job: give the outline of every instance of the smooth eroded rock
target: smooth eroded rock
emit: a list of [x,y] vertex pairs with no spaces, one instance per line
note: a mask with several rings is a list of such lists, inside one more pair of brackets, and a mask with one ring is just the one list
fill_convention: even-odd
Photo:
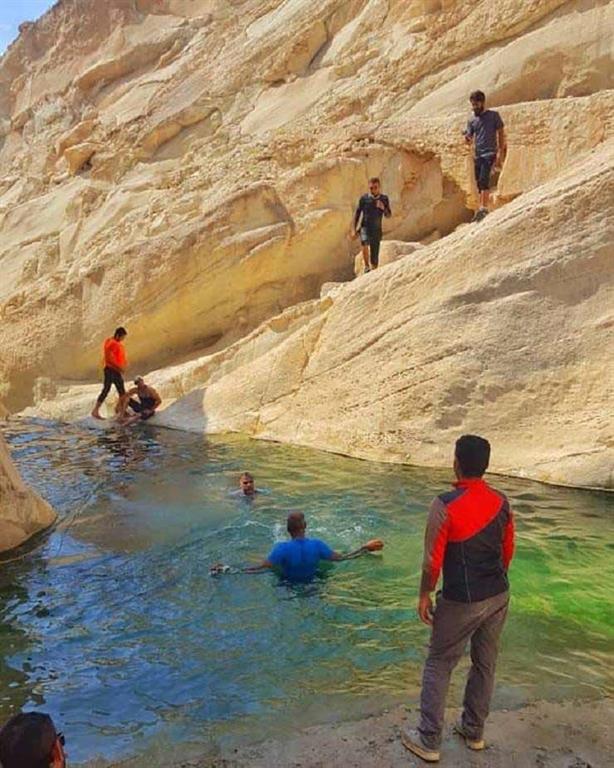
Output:
[[7,444],[0,435],[0,552],[14,548],[22,544],[35,534],[49,527],[56,520],[56,514],[48,503],[25,485],[18,472],[10,456]]

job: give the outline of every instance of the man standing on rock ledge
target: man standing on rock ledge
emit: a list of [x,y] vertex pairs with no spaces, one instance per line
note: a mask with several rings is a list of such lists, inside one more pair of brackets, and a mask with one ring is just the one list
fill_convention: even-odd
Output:
[[127,360],[123,342],[127,335],[126,329],[122,327],[118,327],[115,331],[113,337],[106,339],[103,346],[104,366],[104,381],[102,390],[91,413],[92,417],[99,419],[104,419],[100,414],[99,410],[109,393],[111,386],[114,385],[121,398],[125,395],[125,388],[123,378],[123,373],[127,364]]
[[[403,727],[400,738],[407,749],[427,762],[437,762],[443,727],[446,695],[452,671],[462,656],[466,643],[470,641],[471,666],[465,690],[462,716],[455,726],[455,732],[463,738],[470,749],[477,751],[484,749],[483,731],[493,691],[499,639],[507,614],[509,598],[508,570],[514,551],[514,530],[512,514],[506,497],[486,484],[482,477],[489,465],[490,445],[486,439],[467,434],[456,442],[454,469],[457,479],[453,490],[437,497],[432,503],[426,527],[425,551],[418,609],[419,618],[432,629],[429,651],[423,673],[420,723],[416,730]],[[437,594],[436,607],[432,605],[431,594],[435,589],[443,567],[443,590]]]
[[373,268],[377,268],[379,261],[379,253],[382,236],[382,217],[391,217],[389,198],[381,192],[380,178],[374,177],[369,180],[369,193],[362,196],[359,201],[354,218],[354,231],[356,235],[360,234],[364,264],[364,271],[368,272]]
[[503,121],[498,112],[485,108],[486,96],[482,91],[476,90],[469,95],[474,115],[468,122],[464,133],[466,144],[474,144],[474,171],[479,194],[479,208],[474,217],[474,221],[481,221],[489,213],[490,181],[492,167],[500,168],[504,162],[507,150],[506,140]]

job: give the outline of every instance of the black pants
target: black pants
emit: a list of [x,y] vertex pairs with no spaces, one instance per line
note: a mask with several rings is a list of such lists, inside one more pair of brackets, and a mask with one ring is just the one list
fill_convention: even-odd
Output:
[[151,398],[145,398],[137,400],[130,398],[128,402],[129,407],[137,414],[140,414],[142,420],[146,420],[150,418],[154,415],[154,411],[155,401]]
[[491,172],[495,159],[496,155],[488,155],[486,156],[476,157],[474,163],[475,176],[477,185],[479,191],[485,191],[490,189],[490,180]]
[[377,230],[366,227],[361,227],[360,234],[361,245],[369,245],[370,263],[371,265],[377,267],[379,262],[379,257],[380,245],[382,237],[382,232]]
[[105,367],[104,370],[104,381],[103,388],[97,400],[98,405],[102,404],[108,395],[112,385],[114,385],[119,395],[124,396],[125,392],[124,382],[121,374],[113,368]]

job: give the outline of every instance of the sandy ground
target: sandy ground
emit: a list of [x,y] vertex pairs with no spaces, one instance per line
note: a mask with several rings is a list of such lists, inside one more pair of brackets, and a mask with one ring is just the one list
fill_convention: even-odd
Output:
[[[488,747],[482,754],[470,752],[459,738],[452,735],[448,727],[439,765],[445,768],[604,768],[614,766],[614,700],[604,700],[597,702],[539,703],[520,710],[494,712],[489,719],[486,736]],[[194,760],[175,764],[174,768],[301,768],[415,768],[427,765],[406,751],[399,740],[399,728],[406,718],[415,723],[415,713],[399,708],[379,716],[348,723],[314,727],[295,733],[286,741],[273,740],[237,750],[232,754],[213,760]],[[457,712],[450,711],[446,719],[452,723]]]

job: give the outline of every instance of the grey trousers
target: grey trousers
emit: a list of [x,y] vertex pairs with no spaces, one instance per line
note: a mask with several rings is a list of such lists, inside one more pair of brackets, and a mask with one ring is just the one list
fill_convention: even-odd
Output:
[[472,665],[469,672],[464,696],[462,722],[465,731],[472,739],[481,740],[485,721],[488,715],[494,685],[495,671],[500,636],[507,616],[509,595],[508,591],[475,603],[466,603],[451,601],[439,596],[437,600],[428,655],[424,668],[421,695],[421,716],[419,730],[424,744],[431,749],[437,749],[440,745],[444,721],[445,702],[451,674],[460,659],[469,640]]

